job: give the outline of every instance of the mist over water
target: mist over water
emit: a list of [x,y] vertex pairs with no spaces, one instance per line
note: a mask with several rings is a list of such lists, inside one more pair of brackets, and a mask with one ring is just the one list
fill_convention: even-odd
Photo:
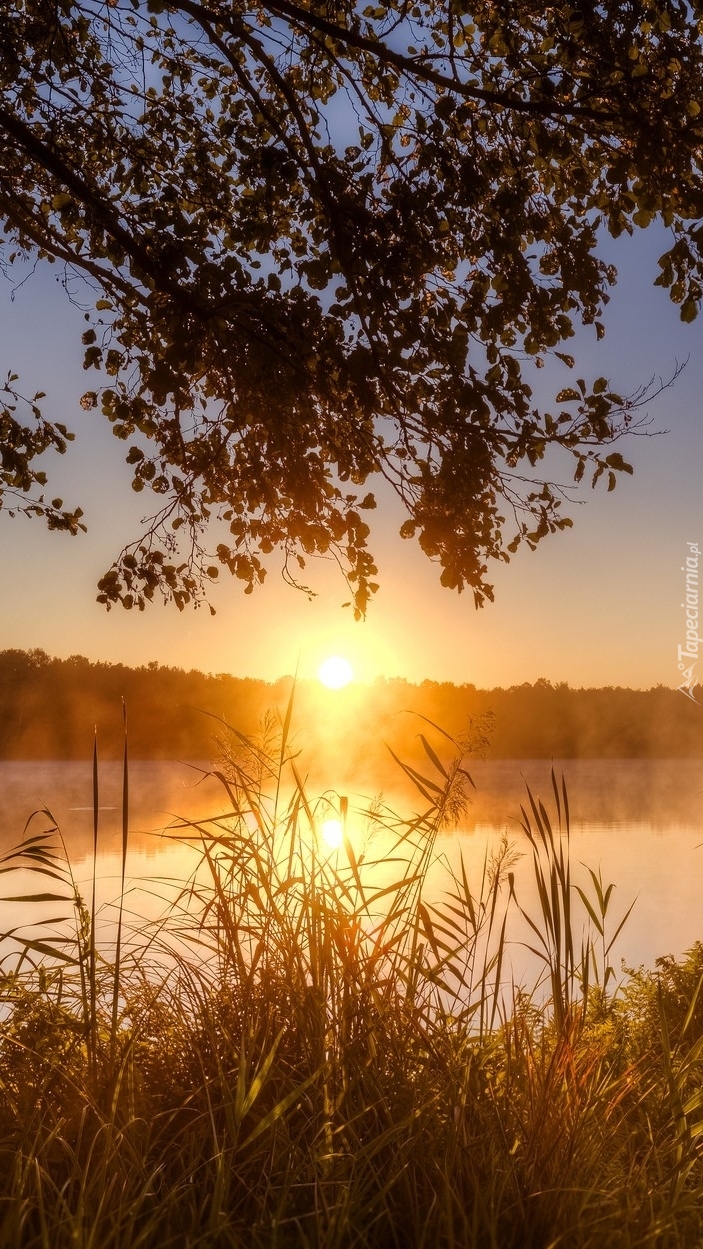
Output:
[[439,730],[462,742],[482,740],[481,752],[491,759],[703,759],[703,718],[700,707],[673,689],[634,690],[622,688],[576,689],[542,680],[505,689],[379,678],[369,685],[353,682],[341,690],[326,690],[316,681],[282,678],[274,683],[165,667],[156,663],[140,668],[94,663],[80,656],[54,660],[41,651],[0,651],[0,760],[88,759],[96,725],[101,759],[121,758],[123,737],[122,699],[127,709],[130,756],[134,759],[207,759],[215,757],[233,730],[256,736],[266,718],[283,719],[293,697],[292,742],[317,783],[362,788],[392,786],[396,772],[387,747],[391,746],[402,759],[422,758],[419,733],[433,734],[445,755],[451,748]]
[[[678,957],[703,935],[699,882],[703,865],[703,764],[698,760],[573,760],[554,761],[556,778],[565,777],[571,813],[571,854],[574,884],[588,885],[587,866],[601,871],[604,884],[614,883],[612,930],[633,900],[636,904],[614,951],[615,964],[652,966],[658,956],[671,953]],[[166,906],[170,891],[155,882],[182,882],[194,868],[197,853],[173,839],[173,822],[207,820],[231,809],[228,795],[205,761],[193,764],[162,761],[134,761],[129,768],[129,853],[130,909],[153,918]],[[462,855],[472,881],[479,881],[485,858],[497,849],[505,833],[520,857],[515,866],[516,890],[523,906],[536,904],[529,846],[520,825],[522,803],[529,812],[526,784],[542,802],[557,827],[550,760],[473,760],[468,765],[476,787],[468,810],[455,830],[446,830],[436,843],[440,860],[427,887],[440,897],[449,885],[443,863],[456,867]],[[46,807],[60,827],[78,882],[88,881],[92,870],[93,833],[92,772],[89,762],[0,762],[0,846],[4,854],[21,840],[28,817],[38,808]],[[100,765],[98,860],[101,899],[110,902],[118,895],[122,830],[122,766],[110,761]],[[363,842],[364,812],[374,794],[348,788],[350,836],[359,854]],[[428,806],[420,794],[399,783],[383,792],[386,802],[405,817]],[[3,905],[3,927],[29,919],[27,911]],[[39,813],[32,822],[30,832],[51,826],[49,816]],[[518,972],[525,958],[513,945],[513,956]],[[308,786],[308,795],[313,801],[320,791]],[[329,804],[337,797],[327,786]]]
[[[93,848],[93,786],[91,762],[49,761],[0,762],[0,847],[4,853],[21,839],[27,820],[36,812],[32,825],[34,830],[48,826],[52,815],[62,832],[71,858],[77,862],[91,855]],[[141,761],[129,762],[129,820],[130,840],[145,854],[159,854],[159,835],[175,819],[195,819],[216,814],[226,809],[228,800],[220,784],[207,773],[212,765],[207,762]],[[118,852],[122,834],[122,763],[107,760],[99,765],[99,846],[105,853]]]
[[639,826],[660,829],[677,826],[703,830],[703,760],[610,759],[470,760],[467,766],[476,785],[468,815],[467,827],[483,824],[494,824],[501,810],[509,828],[527,799],[526,786],[543,800],[549,809],[553,801],[552,768],[558,781],[564,776],[567,787],[572,827],[602,826],[608,828]]

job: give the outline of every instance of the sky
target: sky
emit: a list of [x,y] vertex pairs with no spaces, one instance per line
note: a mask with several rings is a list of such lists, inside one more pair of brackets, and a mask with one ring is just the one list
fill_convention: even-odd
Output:
[[[663,232],[644,231],[605,245],[621,276],[605,315],[607,334],[602,344],[584,330],[567,348],[578,357],[574,376],[607,376],[618,393],[630,394],[653,377],[670,378],[678,361],[689,360],[678,382],[648,406],[650,434],[617,445],[634,467],[634,477],[620,476],[614,493],[584,485],[570,511],[575,527],[546,538],[535,552],[520,551],[508,565],[494,565],[495,602],[476,611],[471,594],[459,595],[440,586],[440,568],[396,534],[404,516],[392,498],[371,514],[381,587],[364,621],[356,623],[342,605],[349,595],[334,563],[321,560],[309,568],[314,599],[285,585],[274,561],[264,586],[248,597],[224,571],[210,598],[217,614],[155,603],[144,613],[107,610],[95,602],[96,583],[126,542],[136,536],[146,497],[133,494],[124,450],[98,412],[83,413],[78,398],[96,382],[82,371],[82,314],[69,302],[49,265],[40,266],[17,291],[0,276],[0,373],[17,372],[24,395],[46,390],[45,414],[65,422],[78,436],[65,457],[48,459],[49,493],[84,508],[89,533],[77,537],[47,532],[41,521],[0,515],[0,648],[41,648],[58,658],[80,653],[94,660],[142,665],[149,662],[273,680],[290,672],[312,677],[327,654],[346,655],[361,682],[382,676],[502,687],[543,678],[572,685],[678,686],[677,647],[685,640],[683,564],[690,544],[703,542],[703,353],[700,349],[703,320],[685,326],[665,292],[653,286],[657,258],[667,245]],[[553,395],[565,382],[562,366],[546,367],[541,378]]]

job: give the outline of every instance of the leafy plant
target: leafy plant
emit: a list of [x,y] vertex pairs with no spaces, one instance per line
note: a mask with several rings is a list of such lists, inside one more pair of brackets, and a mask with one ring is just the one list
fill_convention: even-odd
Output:
[[[701,304],[702,183],[699,164],[703,56],[697,4],[602,5],[578,11],[518,0],[502,9],[483,0],[456,14],[435,0],[328,8],[277,0],[235,10],[224,0],[114,0],[95,8],[85,0],[19,0],[7,15],[0,72],[0,141],[5,175],[0,191],[5,263],[12,272],[38,256],[65,269],[64,285],[85,306],[84,364],[94,377],[80,402],[86,411],[100,410],[125,448],[134,490],[153,495],[153,513],[98,583],[100,602],[142,608],[160,593],[180,607],[202,598],[223,568],[252,592],[278,550],[287,580],[300,585],[312,555],[336,555],[356,614],[364,614],[379,582],[370,543],[370,518],[388,486],[406,509],[399,532],[440,564],[442,585],[491,599],[489,565],[572,524],[563,506],[569,482],[608,483],[633,470],[615,443],[640,425],[648,386],[626,397],[605,377],[568,379],[576,361],[567,349],[579,322],[600,338],[615,267],[602,255],[601,240],[661,222],[672,235],[657,277],[689,323]],[[0,484],[11,504],[76,533],[82,513],[44,502],[42,473],[33,464],[45,447],[66,448],[67,430],[35,413],[26,424],[16,419],[10,378]],[[554,361],[554,402],[535,402],[535,369]],[[550,451],[559,452],[563,467],[552,476]]]

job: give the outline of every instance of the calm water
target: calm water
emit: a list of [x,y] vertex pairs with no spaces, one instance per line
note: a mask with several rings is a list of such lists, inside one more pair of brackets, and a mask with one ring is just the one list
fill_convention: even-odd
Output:
[[[660,954],[681,955],[703,932],[703,762],[697,761],[570,760],[554,766],[566,776],[572,819],[572,858],[575,881],[586,883],[585,864],[601,872],[604,882],[615,882],[612,910],[616,922],[635,898],[635,907],[616,948],[616,962],[652,965]],[[183,880],[194,869],[194,853],[162,833],[175,816],[198,820],[227,810],[227,797],[215,779],[202,777],[204,765],[190,767],[180,763],[134,762],[130,766],[130,802],[129,907],[135,918],[161,914],[172,883]],[[0,852],[5,853],[21,839],[28,818],[37,808],[48,808],[63,833],[77,882],[87,896],[92,860],[93,817],[91,767],[87,763],[0,763]],[[519,852],[529,849],[519,824],[520,804],[525,802],[526,782],[553,812],[549,761],[499,761],[474,762],[471,769],[477,788],[469,814],[459,830],[440,839],[439,851],[454,864],[462,853],[472,878],[478,878],[486,850],[496,847],[505,831]],[[121,827],[121,765],[102,764],[100,774],[100,813],[98,867],[101,903],[108,903],[119,894]],[[535,900],[528,852],[514,868],[519,896],[528,906]],[[28,919],[26,904],[2,901],[0,932]],[[3,896],[16,896],[36,888],[27,872],[18,879],[3,875]],[[440,893],[447,885],[438,871],[431,886]],[[37,816],[29,831],[47,826],[47,816]],[[350,794],[350,810],[364,802]],[[409,807],[398,799],[397,808],[405,815]]]

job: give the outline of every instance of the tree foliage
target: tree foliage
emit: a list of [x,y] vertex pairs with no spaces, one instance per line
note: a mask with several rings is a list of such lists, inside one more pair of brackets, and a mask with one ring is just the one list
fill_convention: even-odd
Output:
[[[250,0],[16,0],[0,26],[0,217],[5,265],[39,255],[86,281],[85,367],[98,373],[82,404],[102,411],[127,447],[136,489],[155,493],[157,509],[99,584],[101,601],[141,607],[159,590],[183,607],[226,565],[250,590],[264,578],[267,555],[282,549],[288,577],[297,582],[310,555],[336,557],[361,613],[377,585],[367,520],[381,479],[391,484],[408,513],[400,531],[441,564],[443,585],[491,597],[487,563],[571,523],[549,449],[562,449],[576,482],[632,471],[612,443],[638,424],[638,396],[624,400],[603,378],[562,387],[548,411],[533,400],[534,370],[551,354],[573,367],[564,345],[581,321],[603,336],[602,314],[615,273],[599,254],[599,240],[662,221],[672,235],[657,278],[690,321],[701,301],[703,69],[699,3],[661,0],[582,5],[449,0]],[[25,492],[28,510],[41,510],[32,458],[48,445],[63,449],[68,433],[35,413],[25,427],[5,411],[2,488]],[[75,531],[80,513],[63,512],[59,501],[47,517]]]

